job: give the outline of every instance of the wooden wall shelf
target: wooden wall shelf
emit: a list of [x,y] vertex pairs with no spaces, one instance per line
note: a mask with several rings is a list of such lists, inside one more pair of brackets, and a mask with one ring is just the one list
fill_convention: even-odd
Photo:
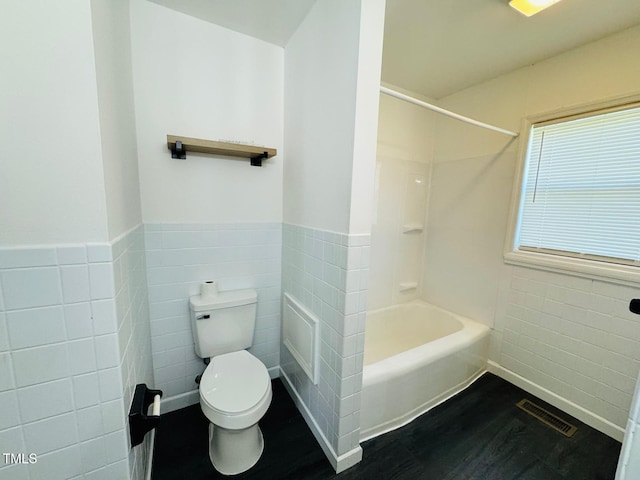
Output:
[[267,159],[277,155],[277,149],[225,142],[221,142],[194,138],[171,135],[167,135],[167,145],[172,153],[172,158],[186,159],[186,152],[194,152],[218,155],[241,157],[250,159],[253,166],[262,166],[262,159]]

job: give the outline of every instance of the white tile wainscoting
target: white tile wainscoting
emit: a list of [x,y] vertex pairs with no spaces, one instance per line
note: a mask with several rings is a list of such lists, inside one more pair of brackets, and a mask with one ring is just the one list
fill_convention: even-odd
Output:
[[[144,229],[141,225],[129,233],[120,237],[112,243],[115,300],[118,337],[120,349],[120,365],[123,384],[123,402],[127,415],[129,410],[136,384],[145,383],[151,388],[155,388],[151,350],[149,310],[146,271]],[[147,435],[141,445],[129,450],[130,479],[135,480],[143,480],[149,473],[147,469],[151,451],[150,435]],[[126,429],[128,442],[129,437],[127,424]]]
[[37,454],[37,463],[28,466],[0,464],[0,478],[59,479],[76,478],[142,478],[147,453],[139,449],[130,450],[126,421],[133,385],[139,381],[152,381],[148,328],[142,230],[141,225],[109,244],[54,245],[31,248],[0,248],[0,444],[5,452]]
[[194,378],[204,370],[203,360],[195,355],[188,301],[190,296],[199,294],[201,283],[208,280],[218,281],[220,290],[255,288],[258,293],[257,318],[253,345],[249,351],[261,360],[275,377],[278,373],[280,342],[282,225],[278,223],[232,223],[226,224],[145,224],[145,230],[153,359],[156,387],[163,390],[167,399],[165,412],[199,402]]
[[320,320],[320,378],[318,386],[313,383],[285,347],[281,348],[280,364],[284,382],[333,466],[339,472],[358,462],[363,454],[359,445],[360,429],[360,394],[362,386],[362,372],[369,265],[370,235],[349,235],[284,224],[283,229],[283,290],[293,297]]
[[[622,440],[640,365],[640,317],[628,311],[629,300],[640,295],[640,289],[586,278],[522,267],[510,267],[503,281],[497,309],[492,353],[493,369],[496,373],[536,394],[546,396],[545,400],[555,404],[574,416],[617,439]],[[516,375],[504,374],[503,368]]]

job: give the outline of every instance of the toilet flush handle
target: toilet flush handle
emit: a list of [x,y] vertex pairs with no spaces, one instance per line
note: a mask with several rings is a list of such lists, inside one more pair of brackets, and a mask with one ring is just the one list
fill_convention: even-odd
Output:
[[210,315],[206,314],[207,315],[201,315],[196,317],[196,320],[210,319]]

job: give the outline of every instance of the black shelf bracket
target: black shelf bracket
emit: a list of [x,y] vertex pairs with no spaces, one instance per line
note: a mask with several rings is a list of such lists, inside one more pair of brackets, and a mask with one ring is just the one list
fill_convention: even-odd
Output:
[[129,426],[131,442],[132,447],[139,445],[144,440],[144,436],[150,431],[158,426],[160,421],[160,415],[147,415],[147,411],[150,405],[154,403],[154,399],[156,395],[163,396],[163,391],[150,389],[144,384],[138,384],[136,386],[129,414]]
[[186,151],[182,142],[183,141],[177,141],[175,142],[175,146],[173,146],[171,150],[171,154],[172,158],[177,159],[186,159]]
[[269,156],[268,152],[263,152],[263,153],[256,156],[250,158],[250,162],[251,166],[256,166],[261,167],[262,165],[262,160],[267,158],[268,160]]

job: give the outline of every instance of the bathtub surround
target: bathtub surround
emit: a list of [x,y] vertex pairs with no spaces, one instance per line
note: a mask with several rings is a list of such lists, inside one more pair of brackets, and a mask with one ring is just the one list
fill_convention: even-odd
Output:
[[426,227],[425,223],[430,173],[430,164],[410,160],[402,154],[381,143],[378,149],[377,163],[376,190],[377,197],[375,223],[372,227],[372,257],[377,260],[372,264],[371,286],[372,310],[411,301],[420,297],[422,286],[422,265],[424,256]]
[[[571,272],[553,272],[504,264],[503,257],[519,142],[439,116],[436,123],[436,142],[431,183],[425,269],[425,299],[494,327],[491,357],[493,371],[618,439],[622,437],[640,363],[640,324],[637,317],[626,311],[629,299],[637,296],[638,287],[581,277]],[[585,104],[637,93],[640,76],[635,54],[640,45],[640,28],[634,27],[525,68],[504,75],[439,100],[443,107],[517,131],[522,118]]]
[[273,377],[278,375],[280,337],[282,228],[280,223],[237,223],[233,224],[146,224],[145,229],[152,348],[155,385],[165,393],[163,411],[169,411],[196,403],[199,399],[195,377],[203,372],[205,365],[195,354],[189,310],[189,297],[200,293],[200,283],[211,280],[218,282],[220,291],[253,288],[258,292],[256,328],[253,344],[249,351],[265,364]]
[[434,114],[424,109],[381,94],[375,185],[375,208],[372,227],[372,257],[376,260],[371,264],[370,301],[369,310],[375,310],[420,298],[423,290],[422,268],[425,251],[427,228],[427,213],[434,140],[433,136]]
[[148,453],[146,444],[130,450],[126,417],[135,383],[153,382],[150,351],[142,227],[138,227],[110,244],[66,244],[24,249],[0,249],[0,273],[3,300],[0,305],[0,330],[5,341],[0,345],[3,381],[0,396],[3,407],[2,444],[12,452],[38,454],[38,462],[32,465],[0,466],[0,475],[18,475],[28,468],[31,479],[65,479],[82,474],[120,478],[143,479]]
[[284,383],[336,471],[340,472],[358,462],[362,457],[359,438],[361,392],[369,257],[369,235],[348,235],[286,224],[283,227],[283,292],[293,297],[320,320],[319,384],[315,386],[285,346],[281,347],[280,367]]

